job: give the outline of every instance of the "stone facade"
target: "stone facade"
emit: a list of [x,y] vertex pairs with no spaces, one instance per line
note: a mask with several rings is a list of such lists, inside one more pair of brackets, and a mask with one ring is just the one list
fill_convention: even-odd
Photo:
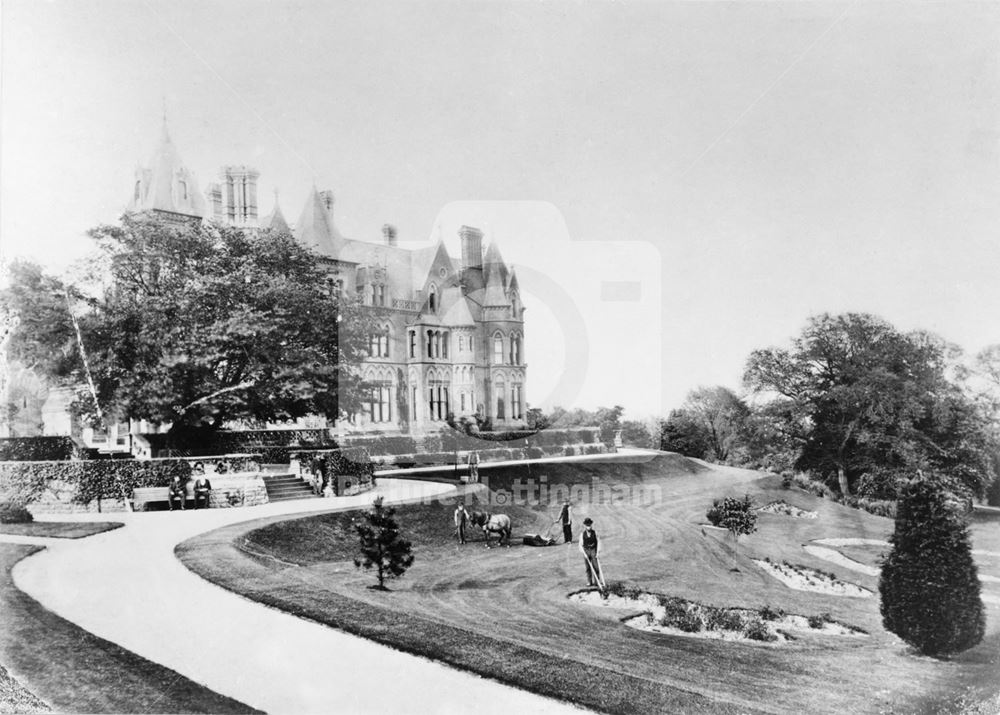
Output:
[[183,165],[164,125],[160,145],[149,168],[138,168],[130,211],[152,211],[174,220],[215,220],[248,230],[266,229],[291,232],[297,240],[318,253],[328,274],[330,291],[358,296],[377,313],[378,329],[369,339],[369,348],[362,374],[373,387],[353,425],[363,430],[418,435],[440,430],[450,412],[457,418],[478,416],[489,419],[495,430],[522,426],[527,407],[524,312],[515,271],[505,262],[495,241],[484,251],[482,230],[465,225],[459,230],[461,258],[451,258],[440,239],[432,246],[412,250],[399,247],[396,228],[386,223],[380,240],[364,241],[343,237],[333,220],[334,194],[314,188],[294,227],[286,221],[276,200],[272,213],[258,220],[257,189],[258,171],[248,166],[225,166],[220,172],[221,182],[210,185],[204,196],[195,192],[193,174]]

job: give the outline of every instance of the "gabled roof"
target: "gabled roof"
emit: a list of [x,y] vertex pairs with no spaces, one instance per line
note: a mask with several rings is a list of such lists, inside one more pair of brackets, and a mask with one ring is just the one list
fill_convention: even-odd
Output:
[[[448,254],[443,242],[439,240],[435,245],[415,250],[411,252],[411,271],[413,290],[423,290],[428,282],[432,281],[440,287],[447,282],[455,278],[455,265],[453,260]],[[441,268],[446,269],[446,275],[443,279],[438,274]]]

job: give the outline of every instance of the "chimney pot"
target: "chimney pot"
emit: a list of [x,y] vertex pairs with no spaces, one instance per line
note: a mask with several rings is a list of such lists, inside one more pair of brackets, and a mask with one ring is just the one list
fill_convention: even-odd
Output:
[[397,244],[397,231],[396,227],[387,223],[383,225],[382,230],[383,238],[386,245],[395,247]]

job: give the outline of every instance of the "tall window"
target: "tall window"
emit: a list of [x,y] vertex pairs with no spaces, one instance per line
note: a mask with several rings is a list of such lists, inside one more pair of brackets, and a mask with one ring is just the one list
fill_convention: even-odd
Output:
[[416,349],[417,339],[415,331],[409,331],[409,358],[416,358]]
[[391,413],[391,385],[387,382],[382,382],[372,386],[369,394],[368,409],[371,422],[376,423],[380,423],[391,422],[392,418]]
[[433,284],[431,284],[429,290],[429,300],[428,298],[429,309],[431,313],[437,313],[437,301],[436,286]]
[[511,388],[511,398],[510,405],[511,419],[520,419],[523,417],[522,408],[522,386],[519,384],[514,384]]
[[369,353],[370,357],[375,357],[384,358],[389,357],[389,336],[388,329],[383,329],[378,332],[369,335]]
[[386,294],[386,290],[384,285],[380,284],[376,286],[376,304],[379,306],[385,306]]
[[503,364],[503,340],[501,334],[498,333],[494,335],[493,344],[493,360],[494,364]]
[[135,183],[134,198],[137,202],[140,198],[141,190],[141,181],[137,180]]
[[433,357],[433,331],[429,330],[427,332],[426,357],[430,358]]
[[499,381],[496,385],[496,411],[495,415],[497,419],[505,419],[504,387],[504,383]]
[[510,358],[510,363],[516,365],[521,363],[521,336],[515,333],[511,335],[509,352]]
[[448,358],[448,347],[450,335],[447,331],[442,334],[442,358]]

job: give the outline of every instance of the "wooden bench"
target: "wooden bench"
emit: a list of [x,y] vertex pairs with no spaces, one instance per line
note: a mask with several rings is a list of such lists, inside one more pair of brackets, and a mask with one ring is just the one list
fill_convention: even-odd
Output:
[[[147,510],[147,505],[153,503],[168,503],[169,499],[169,487],[142,487],[133,489],[133,495],[132,502],[134,511],[143,511]],[[184,508],[194,508],[195,503],[194,498],[193,481],[186,484]]]

